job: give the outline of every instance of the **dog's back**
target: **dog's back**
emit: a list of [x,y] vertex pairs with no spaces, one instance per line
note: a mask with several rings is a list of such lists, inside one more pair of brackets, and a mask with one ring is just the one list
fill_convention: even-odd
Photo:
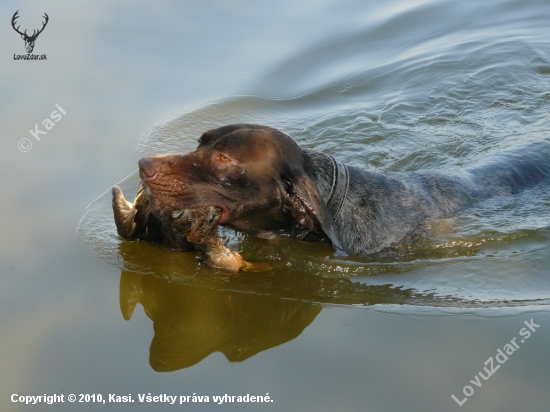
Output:
[[533,186],[550,177],[550,142],[546,141],[533,142],[489,156],[485,161],[466,169],[471,176],[474,184],[479,192],[480,201],[490,197],[515,194],[529,187]]
[[489,156],[486,160],[465,169],[453,171],[387,172],[372,172],[350,167],[350,189],[340,218],[337,223],[346,249],[354,253],[367,254],[377,253],[400,242],[410,236],[423,231],[424,225],[438,219],[447,218],[491,197],[513,195],[550,178],[550,142],[540,141],[531,143]]

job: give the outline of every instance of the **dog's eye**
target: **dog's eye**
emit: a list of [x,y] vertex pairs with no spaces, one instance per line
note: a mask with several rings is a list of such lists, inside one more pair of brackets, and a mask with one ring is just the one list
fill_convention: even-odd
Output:
[[222,154],[218,154],[216,157],[216,160],[220,162],[226,163],[231,161],[231,159]]

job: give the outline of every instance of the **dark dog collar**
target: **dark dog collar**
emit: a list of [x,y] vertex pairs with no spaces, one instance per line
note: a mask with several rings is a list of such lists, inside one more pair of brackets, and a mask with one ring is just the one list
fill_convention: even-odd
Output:
[[349,188],[349,172],[347,166],[337,161],[331,156],[329,156],[331,160],[333,168],[333,176],[331,189],[327,203],[327,207],[330,214],[336,222],[340,214],[346,196]]
[[[349,188],[349,171],[346,165],[337,161],[331,156],[329,156],[333,167],[332,180],[332,184],[327,203],[327,208],[332,218],[336,222],[341,212],[343,204]],[[306,230],[297,236],[299,239],[307,241],[319,241],[325,239],[324,235],[308,230]]]

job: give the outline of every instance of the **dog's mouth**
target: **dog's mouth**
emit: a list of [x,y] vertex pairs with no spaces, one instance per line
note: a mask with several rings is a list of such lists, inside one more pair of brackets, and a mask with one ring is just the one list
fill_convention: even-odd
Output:
[[186,220],[193,216],[198,216],[205,213],[215,213],[212,211],[216,210],[215,214],[219,216],[219,224],[223,224],[229,217],[229,208],[225,205],[220,203],[202,204],[194,204],[187,199],[180,199],[163,196],[158,194],[154,195],[150,187],[144,181],[146,188],[146,192],[151,200],[151,212],[158,218],[179,219],[180,223]]
[[220,214],[219,223],[220,224],[224,223],[227,219],[229,215],[229,210],[227,206],[220,204],[211,204],[213,205],[206,206],[206,207],[218,209]]
[[193,204],[182,206],[178,205],[179,201],[173,202],[175,204],[166,203],[151,195],[151,212],[159,218],[167,218],[171,220],[177,220],[181,223],[188,220],[194,216],[197,217],[206,213],[215,214],[219,217],[219,224],[223,224],[229,217],[229,208],[222,204],[193,205]]

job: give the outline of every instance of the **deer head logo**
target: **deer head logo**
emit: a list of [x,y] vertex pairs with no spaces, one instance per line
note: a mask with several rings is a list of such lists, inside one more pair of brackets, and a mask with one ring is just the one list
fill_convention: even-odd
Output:
[[49,20],[48,14],[44,13],[45,20],[43,23],[43,27],[39,30],[34,30],[31,36],[27,35],[27,29],[25,32],[21,32],[19,29],[20,26],[15,27],[16,21],[18,17],[18,11],[16,11],[12,19],[12,26],[17,33],[19,33],[25,42],[25,46],[28,53],[32,53],[36,39],[40,33],[44,30]]

